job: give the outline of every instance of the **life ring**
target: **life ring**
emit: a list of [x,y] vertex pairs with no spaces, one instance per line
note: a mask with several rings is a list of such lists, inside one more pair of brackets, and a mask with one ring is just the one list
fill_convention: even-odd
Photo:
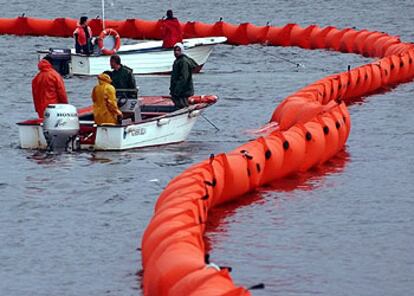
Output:
[[[105,55],[110,55],[115,54],[120,47],[121,45],[121,40],[120,36],[116,30],[109,28],[110,29],[106,29],[101,32],[98,38],[98,46],[101,52]],[[115,40],[115,46],[111,49],[105,48],[104,45],[104,39],[109,36],[113,36]]]

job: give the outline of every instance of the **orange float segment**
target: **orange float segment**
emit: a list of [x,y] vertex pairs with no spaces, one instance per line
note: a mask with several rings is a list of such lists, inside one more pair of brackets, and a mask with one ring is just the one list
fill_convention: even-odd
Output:
[[161,32],[161,23],[158,19],[158,21],[151,21],[139,19],[135,19],[134,24],[135,22],[136,36],[135,35],[134,38],[139,39],[162,39]]
[[283,142],[281,138],[273,135],[267,135],[269,136],[257,138],[259,142],[261,142],[264,148],[265,163],[262,175],[261,174],[260,186],[267,184],[273,180],[276,172],[279,172],[282,167],[284,159],[284,155]]
[[277,27],[271,26],[268,31],[266,36],[266,40],[265,43],[269,45],[275,45],[273,46],[279,45],[279,34],[281,33],[282,29],[279,27]]
[[230,36],[225,35],[223,27],[224,26],[224,22],[221,20],[213,24],[209,33],[210,36],[226,36],[227,38]]
[[346,87],[345,85],[346,89],[343,98],[343,99],[347,99],[354,98],[355,96],[355,94],[358,90],[358,86],[359,82],[358,77],[359,77],[359,73],[358,69],[352,69],[344,73],[344,75],[348,77]]
[[191,21],[190,21],[186,23],[182,26],[183,37],[184,39],[189,38],[196,38],[198,37],[198,33],[197,35],[195,27],[195,22]]
[[273,174],[273,180],[283,177],[287,176],[296,171],[297,171],[304,159],[305,155],[305,135],[303,131],[295,126],[284,132],[279,131],[273,132],[272,135],[280,138],[282,143],[283,155],[283,160],[281,168]]
[[365,50],[364,48],[366,41],[373,33],[373,32],[366,30],[361,30],[363,31],[359,31],[352,44],[352,52],[368,57],[369,55]]
[[305,28],[301,28],[300,26],[295,26],[292,28],[290,37],[292,46],[297,46],[306,49],[310,49],[311,47],[311,36],[312,32],[318,27],[315,25],[311,25]]
[[186,203],[190,203],[194,204],[194,209],[197,209],[197,215],[200,223],[204,223],[206,221],[208,212],[209,205],[207,201],[204,196],[200,198],[199,194],[188,194],[188,195],[176,197],[165,201],[165,202],[160,204],[159,208],[155,215],[161,214],[165,209],[174,208],[181,209],[184,207],[181,205],[186,205]]
[[400,80],[401,82],[405,82],[410,81],[412,77],[410,77],[410,67],[409,60],[410,58],[408,52],[406,52],[398,55],[400,59],[400,73],[399,71]]
[[332,79],[331,79],[328,77],[319,82],[323,85],[322,99],[321,104],[324,104],[322,105],[329,103],[332,99],[336,99],[333,97],[332,96],[333,93],[332,88]]
[[0,18],[0,34],[4,35],[11,34],[15,34],[16,28],[16,24],[15,26],[16,19],[14,18]]
[[243,155],[236,153],[233,154],[228,154],[219,161],[223,163],[222,164],[224,169],[224,178],[223,191],[221,197],[212,201],[212,206],[215,206],[219,204],[225,203],[229,201],[250,191],[250,182],[248,170],[248,164],[246,159]]
[[373,89],[373,83],[372,79],[373,75],[372,68],[370,64],[369,64],[361,67],[360,68],[360,78],[362,81],[362,86],[361,95],[365,95],[374,91],[376,89]]
[[390,66],[390,76],[388,82],[389,85],[393,85],[397,84],[401,82],[400,69],[400,65],[401,65],[400,61],[401,61],[399,56],[394,55],[390,55],[392,56],[389,56]]
[[402,54],[406,52],[410,49],[410,45],[402,43],[396,43],[391,45],[387,48],[387,49],[384,54],[384,56],[398,55]]
[[240,287],[236,287],[233,283],[231,278],[227,269],[223,269],[218,272],[214,276],[207,279],[197,288],[198,289],[189,295],[194,296],[208,296],[212,295],[229,296],[246,296],[251,295],[249,291],[244,288]]
[[412,47],[411,49],[407,51],[406,55],[408,56],[408,68],[409,68],[407,76],[407,80],[409,81],[413,79],[414,77],[414,50]]
[[246,296],[251,294],[246,289],[239,287],[235,287],[229,274],[227,269],[218,270],[213,267],[207,266],[199,270],[193,272],[184,277],[171,288],[169,295],[186,295],[190,296],[194,295],[201,296],[219,295],[236,296]]
[[351,72],[351,85],[349,85],[353,88],[347,93],[347,96],[351,98],[359,97],[364,94],[366,93],[370,86],[367,82],[368,78],[368,74],[369,75],[365,66],[361,66],[361,67],[354,68]]
[[382,37],[387,36],[387,34],[380,32],[370,32],[370,33],[363,44],[362,45],[362,53],[364,56],[371,57],[376,57],[376,51],[374,45],[378,39]]
[[281,130],[287,130],[297,122],[297,115],[298,111],[302,109],[307,103],[308,102],[304,99],[299,97],[294,97],[296,98],[291,98],[288,100],[286,100],[286,102],[280,110],[275,119],[276,119],[279,124]]
[[348,109],[343,101],[339,105],[339,110],[341,113],[343,120],[344,123],[346,127],[346,132],[347,132],[346,136],[346,140],[349,136],[349,135],[351,128],[351,122],[350,115]]
[[124,21],[119,23],[114,29],[116,29],[123,38],[136,38],[138,37],[135,37],[139,35],[136,23],[136,19],[128,19]]
[[311,38],[310,47],[312,49],[318,49],[327,48],[326,43],[326,37],[329,32],[334,29],[337,29],[333,26],[328,26],[324,28],[315,27],[311,34]]
[[25,32],[30,33],[30,35],[35,35],[39,36],[46,35],[50,34],[53,29],[53,21],[49,20],[33,18],[19,17],[18,19],[20,24],[17,25],[21,26],[21,35],[26,35]]
[[323,108],[323,106],[318,102],[309,102],[300,109],[296,115],[296,123],[305,123],[309,121],[316,116],[322,112]]
[[369,64],[370,68],[371,66],[371,74],[372,72],[371,79],[371,87],[370,91],[373,92],[377,91],[377,90],[381,89],[382,85],[381,75],[381,71],[380,67],[377,63]]
[[324,155],[322,158],[321,163],[323,163],[330,159],[334,155],[338,152],[341,147],[339,147],[339,136],[338,132],[336,128],[334,119],[328,114],[324,114],[319,117],[319,119],[322,125],[323,130],[325,137],[325,150]]
[[243,23],[238,26],[236,26],[226,23],[224,23],[223,31],[225,36],[229,36],[229,42],[233,44],[240,45],[247,45],[251,43],[248,38],[247,33],[247,29],[250,24],[248,23]]
[[147,265],[144,271],[143,285],[144,295],[151,295],[168,296],[171,288],[180,280],[187,275],[204,267],[204,251],[193,245],[182,241],[178,241],[169,245],[159,256],[151,258],[151,263]]
[[155,205],[155,213],[159,208],[163,203],[170,201],[169,200],[184,196],[194,196],[194,198],[203,199],[208,192],[206,186],[204,186],[204,182],[202,176],[198,175],[198,177],[193,177],[181,178],[171,185],[167,186],[161,194]]
[[73,35],[74,28],[76,28],[77,22],[77,20],[65,18],[55,18],[57,19],[53,20],[52,27],[52,36],[61,37],[72,37]]
[[161,224],[146,236],[146,239],[141,242],[142,250],[141,249],[142,263],[144,269],[150,264],[151,260],[158,257],[171,245],[181,241],[195,246],[204,252],[205,247],[202,235],[203,230],[204,232],[204,226],[197,224],[190,224],[178,223],[180,218],[178,215],[172,224],[166,223]]
[[334,120],[335,122],[335,126],[338,132],[338,152],[343,148],[347,139],[348,135],[347,126],[346,126],[342,115],[339,106],[338,106],[331,110],[330,114]]
[[378,57],[384,57],[387,50],[391,45],[400,43],[401,42],[399,38],[395,37],[392,37],[387,35],[387,36],[383,38],[379,38],[375,43],[374,45],[377,58]]
[[214,33],[212,33],[214,25],[215,24],[208,24],[201,22],[196,21],[195,23],[194,21],[194,33],[195,33],[197,37],[206,36],[214,36]]
[[281,130],[286,130],[294,125],[299,122],[303,123],[309,120],[318,114],[322,111],[322,105],[318,101],[314,101],[307,99],[299,97],[290,97],[283,106],[283,108],[279,110],[280,114],[275,113],[271,120],[278,122]]
[[387,86],[389,83],[391,71],[391,62],[389,57],[387,57],[379,60],[377,63],[379,65],[381,72],[381,78],[382,84],[383,86]]
[[292,44],[291,41],[291,32],[294,27],[300,27],[296,24],[291,24],[293,23],[289,24],[288,24],[282,27],[281,30],[278,35],[278,45],[285,46],[289,46]]
[[[197,205],[187,201],[185,204],[183,201],[182,205],[189,206],[189,208],[178,208],[176,204],[174,208],[165,210],[161,213],[157,214],[156,213],[147,228],[143,236],[142,243],[143,249],[149,250],[145,247],[148,242],[158,242],[178,231],[193,227],[198,227],[202,230],[204,227],[200,212],[197,212],[198,208]],[[187,204],[191,203],[191,207]]]
[[335,28],[331,30],[330,31],[326,36],[326,48],[328,48],[332,49],[339,52],[341,40],[343,38],[344,34],[351,30],[350,28],[342,29],[341,30],[336,28]]
[[355,42],[354,42],[358,35],[359,34],[365,31],[358,31],[354,29],[349,29],[351,30],[347,30],[342,36],[339,42],[339,51],[346,53],[350,53],[354,52],[354,46]]
[[248,176],[250,181],[250,186],[249,191],[250,191],[258,187],[261,182],[262,174],[263,174],[266,162],[265,156],[266,148],[262,141],[254,140],[243,145],[238,147],[235,151],[229,153],[237,153],[241,155],[246,159],[247,163]]
[[[190,193],[183,196],[179,196],[166,201],[160,205],[156,212],[154,213],[154,217],[157,216],[159,222],[162,220],[161,217],[170,215],[176,213],[180,213],[183,215],[189,213],[189,218],[193,218],[195,219],[190,221],[201,223],[205,223],[207,216],[207,210],[208,206],[205,199],[196,193]],[[191,212],[184,212],[189,211]]]
[[5,29],[6,34],[23,35],[37,35],[31,29],[28,24],[28,18],[24,17],[18,17],[15,19],[10,19],[10,22],[5,24]]
[[320,163],[322,159],[325,149],[325,138],[323,132],[322,126],[319,122],[311,121],[307,121],[303,126],[305,130],[305,135],[306,145],[304,162],[300,165],[299,170],[300,172],[304,172]]
[[[336,100],[340,98],[339,87],[340,82],[339,77],[338,75],[333,75],[329,77],[331,84],[331,92],[330,96],[331,100]],[[323,104],[329,103],[324,101]]]
[[256,26],[252,24],[249,23],[246,27],[246,35],[248,40],[250,44],[254,44],[258,43],[263,44],[266,42],[266,37],[268,33],[270,27],[269,25],[263,26]]

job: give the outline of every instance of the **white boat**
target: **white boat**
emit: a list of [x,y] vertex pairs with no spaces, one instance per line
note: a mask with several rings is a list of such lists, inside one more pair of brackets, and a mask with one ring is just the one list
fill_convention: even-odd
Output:
[[[108,125],[110,124],[97,125],[93,120],[92,107],[83,108],[78,110],[79,126],[79,130],[71,143],[72,149],[89,150],[123,150],[176,143],[184,141],[189,134],[193,126],[203,110],[216,102],[217,96],[196,96],[190,97],[190,106],[182,109],[177,110],[169,97],[139,97],[141,108],[141,120],[138,122],[124,122],[118,125]],[[17,123],[19,131],[20,147],[26,149],[48,149],[48,143],[45,137],[43,125],[43,119],[34,119]]]
[[[117,53],[121,58],[122,63],[133,69],[133,74],[163,74],[171,72],[173,63],[175,59],[172,48],[162,48],[162,41],[149,41],[130,45],[124,45],[120,47]],[[62,67],[61,74],[93,76],[97,75],[109,69],[109,60],[110,56],[97,54],[87,55],[75,53],[75,49],[67,50],[52,49],[48,51],[39,51],[39,59],[47,54],[51,54],[54,61],[54,66],[59,68]],[[215,45],[226,42],[227,37],[209,37],[205,38],[198,38],[184,39],[183,44],[186,50],[186,54],[195,60],[199,66],[194,72],[199,72],[206,62]]]

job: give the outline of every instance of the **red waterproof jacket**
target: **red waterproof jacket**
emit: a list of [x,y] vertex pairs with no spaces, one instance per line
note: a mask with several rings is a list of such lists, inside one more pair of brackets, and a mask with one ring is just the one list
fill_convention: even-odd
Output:
[[171,18],[173,19],[168,19],[162,20],[161,27],[162,36],[163,40],[163,44],[162,47],[167,48],[173,48],[176,43],[178,42],[182,42],[183,36],[183,35],[179,21],[175,18]]
[[46,60],[42,59],[38,65],[40,72],[36,75],[32,81],[32,92],[35,109],[39,116],[39,118],[43,118],[44,111],[49,104],[54,104],[58,103],[67,104],[68,101],[63,80],[61,76],[55,71],[50,63]]

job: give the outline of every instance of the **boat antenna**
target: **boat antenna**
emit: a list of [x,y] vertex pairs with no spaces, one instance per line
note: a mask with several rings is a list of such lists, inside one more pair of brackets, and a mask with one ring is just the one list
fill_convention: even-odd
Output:
[[102,22],[103,30],[105,30],[105,5],[104,0],[101,1],[102,5]]

